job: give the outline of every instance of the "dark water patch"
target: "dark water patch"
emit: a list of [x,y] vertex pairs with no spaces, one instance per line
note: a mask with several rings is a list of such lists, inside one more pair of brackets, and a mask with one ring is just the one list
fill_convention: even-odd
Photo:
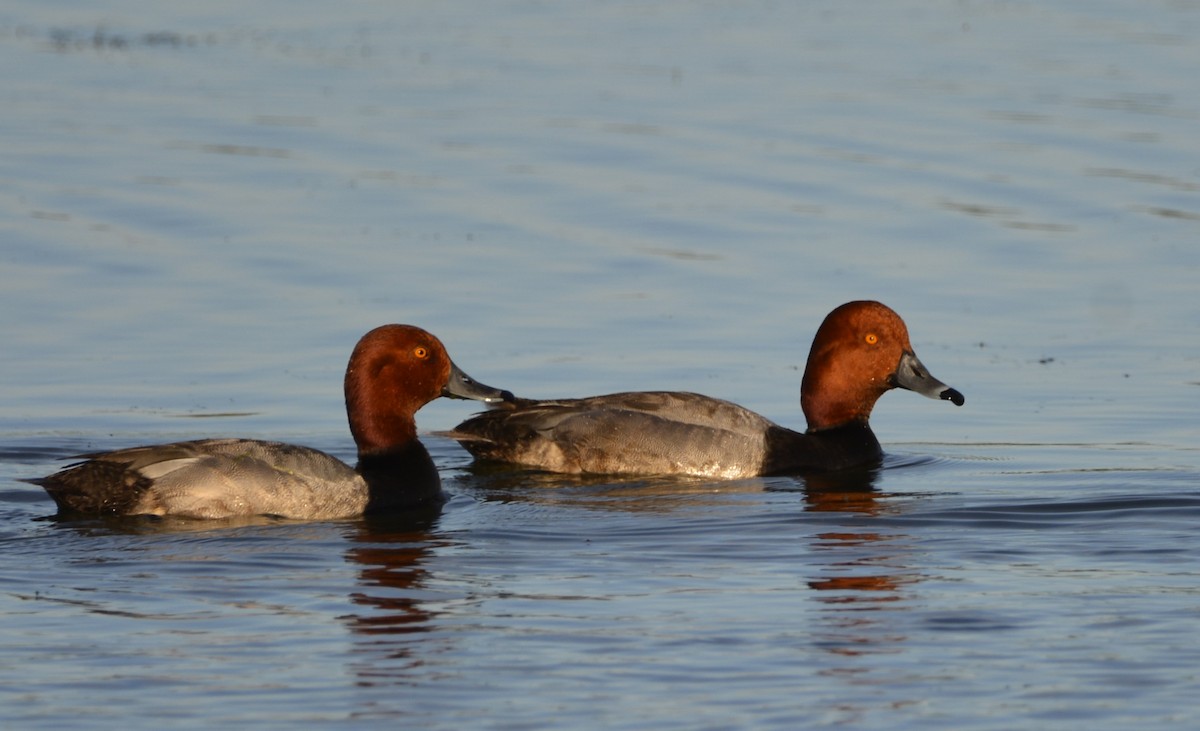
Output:
[[187,542],[186,534],[190,534],[202,541],[211,539],[221,541],[235,538],[241,541],[252,541],[256,539],[256,528],[295,527],[302,524],[296,521],[270,516],[250,516],[213,520],[195,520],[153,515],[118,516],[88,516],[55,514],[40,519],[53,525],[57,530],[68,531],[81,536],[137,536],[144,537],[167,536]]
[[1189,192],[1200,190],[1200,183],[1152,172],[1138,171],[1116,168],[1089,168],[1084,171],[1085,175],[1104,178],[1117,178],[1145,184],[1164,187],[1179,191],[1185,191]]
[[4,489],[0,490],[0,503],[29,504],[41,503],[51,498],[39,487],[32,485],[26,487],[15,489]]
[[12,597],[25,602],[44,602],[48,604],[59,604],[77,608],[88,613],[133,619],[141,621],[150,621],[165,620],[169,621],[190,620],[196,619],[198,615],[183,616],[174,613],[162,614],[157,614],[112,608],[107,606],[104,602],[95,600],[56,596],[53,592],[44,592],[36,591],[32,594],[13,593]]
[[1185,221],[1200,221],[1200,212],[1192,211],[1187,211],[1175,208],[1159,207],[1136,207],[1133,209],[1146,213],[1163,218],[1180,220]]
[[72,458],[79,455],[80,451],[72,451],[72,448],[59,445],[33,446],[34,445],[6,446],[0,445],[0,462],[21,464],[34,463],[43,463],[49,461]]
[[1020,625],[1010,619],[994,613],[973,613],[971,614],[935,614],[922,618],[925,628],[937,632],[990,632],[1007,631],[1017,629]]
[[[169,31],[135,32],[133,33],[113,31],[101,26],[97,26],[89,31],[59,27],[53,28],[45,33],[54,50],[61,52],[90,50],[95,51],[122,51],[138,48],[164,48],[173,49],[190,47],[219,45],[222,41],[218,33],[184,33]],[[24,35],[34,35],[33,31],[25,28]]]
[[249,145],[238,145],[226,143],[206,143],[187,141],[174,141],[168,146],[178,149],[190,149],[204,153],[255,158],[261,157],[283,159],[290,158],[295,154],[292,150],[284,148],[277,148]]
[[[896,470],[935,465],[950,461],[950,457],[937,455],[897,453],[886,451],[882,467],[886,470]],[[928,448],[936,450],[939,445],[931,444]]]
[[1078,500],[1049,499],[1032,502],[1007,502],[990,506],[955,507],[947,510],[931,509],[928,502],[911,513],[890,515],[886,521],[901,524],[929,525],[962,523],[981,528],[1014,529],[1070,529],[1083,525],[1100,525],[1099,521],[1109,521],[1127,525],[1135,521],[1154,521],[1172,523],[1200,518],[1200,494],[1194,495],[1151,496],[1145,495],[1110,496]]

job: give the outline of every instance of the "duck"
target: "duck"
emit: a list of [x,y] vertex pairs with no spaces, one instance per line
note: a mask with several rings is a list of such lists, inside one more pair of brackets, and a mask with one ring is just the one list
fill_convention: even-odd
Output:
[[468,418],[447,433],[473,455],[476,461],[505,463],[551,472],[585,475],[679,475],[723,479],[847,469],[880,463],[883,451],[868,422],[875,403],[886,392],[897,387],[960,406],[966,401],[960,392],[933,377],[914,352],[905,322],[894,310],[877,301],[861,300],[845,303],[828,314],[815,334],[801,384],[801,405],[808,426],[804,432],[793,431],[733,402],[689,392],[661,391],[622,392],[584,398],[542,399],[513,398],[493,404],[491,409]]
[[254,439],[214,438],[128,448],[76,456],[78,461],[47,477],[27,481],[43,487],[63,514],[110,516],[144,515],[193,519],[222,519],[255,516],[308,520],[338,519],[441,504],[444,499],[437,468],[417,436],[415,412],[439,396],[493,402],[514,398],[511,393],[475,382],[453,363],[440,339],[413,325],[389,324],[372,329],[358,341],[350,356],[343,383],[350,430],[358,450],[355,468],[320,450],[280,442]]

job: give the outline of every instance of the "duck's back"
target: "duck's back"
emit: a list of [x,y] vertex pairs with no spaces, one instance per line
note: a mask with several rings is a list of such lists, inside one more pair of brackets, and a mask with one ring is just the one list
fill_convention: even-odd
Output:
[[535,401],[523,399],[465,420],[452,433],[476,458],[518,463],[558,472],[608,474],[677,474],[729,478],[762,474],[769,432],[782,429],[764,417],[727,401],[687,392],[627,392],[580,399]]
[[133,448],[84,456],[87,460],[38,481],[64,512],[128,515],[137,514],[166,515],[194,518],[218,518],[263,515],[311,519],[325,519],[361,514],[369,501],[366,482],[355,470],[339,460],[318,450],[275,442],[239,439],[212,439]]

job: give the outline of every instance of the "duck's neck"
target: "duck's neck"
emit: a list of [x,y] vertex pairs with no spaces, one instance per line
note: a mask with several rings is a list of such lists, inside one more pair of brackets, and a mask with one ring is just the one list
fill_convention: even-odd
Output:
[[822,431],[856,423],[867,424],[874,405],[883,391],[868,391],[863,389],[835,388],[838,384],[829,384],[815,385],[806,378],[802,387],[801,398],[802,411],[805,415],[809,432]]
[[763,470],[764,474],[797,473],[809,471],[815,472],[841,469],[878,462],[882,457],[882,448],[866,420],[855,420],[839,426],[820,430],[811,430],[803,434],[782,427],[774,426],[767,433],[767,452]]
[[439,474],[431,457],[420,441],[413,439],[405,445],[385,451],[365,454],[361,452],[356,468],[368,485],[368,501],[365,512],[377,513],[417,507],[423,504],[439,504],[443,499]]
[[366,456],[389,454],[413,444],[419,444],[415,422],[411,417],[394,413],[384,413],[377,410],[367,409],[363,418],[351,419],[350,428],[358,449],[360,459]]

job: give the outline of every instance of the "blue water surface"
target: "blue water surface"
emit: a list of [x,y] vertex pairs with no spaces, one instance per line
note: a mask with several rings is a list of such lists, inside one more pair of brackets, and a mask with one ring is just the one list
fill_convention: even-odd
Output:
[[[27,729],[266,727],[727,729],[746,728],[1149,729],[1197,724],[1200,456],[1197,451],[1200,189],[1197,88],[1200,6],[1178,2],[561,3],[61,2],[11,1],[0,12],[0,340],[0,726]],[[418,421],[451,498],[440,515],[318,523],[59,520],[43,491],[20,480],[50,473],[79,452],[214,435],[286,439],[354,459],[340,388],[346,360],[359,335],[387,321],[417,324],[441,336],[457,364],[477,379],[533,398],[673,387],[730,399],[800,429],[799,382],[812,333],[830,308],[858,297],[883,300],[904,315],[921,360],[968,399],[962,409],[900,391],[883,397],[872,420],[888,455],[881,469],[826,478],[778,477],[736,481],[583,479],[479,468],[441,432],[472,412],[470,403],[441,400],[422,409]]]

